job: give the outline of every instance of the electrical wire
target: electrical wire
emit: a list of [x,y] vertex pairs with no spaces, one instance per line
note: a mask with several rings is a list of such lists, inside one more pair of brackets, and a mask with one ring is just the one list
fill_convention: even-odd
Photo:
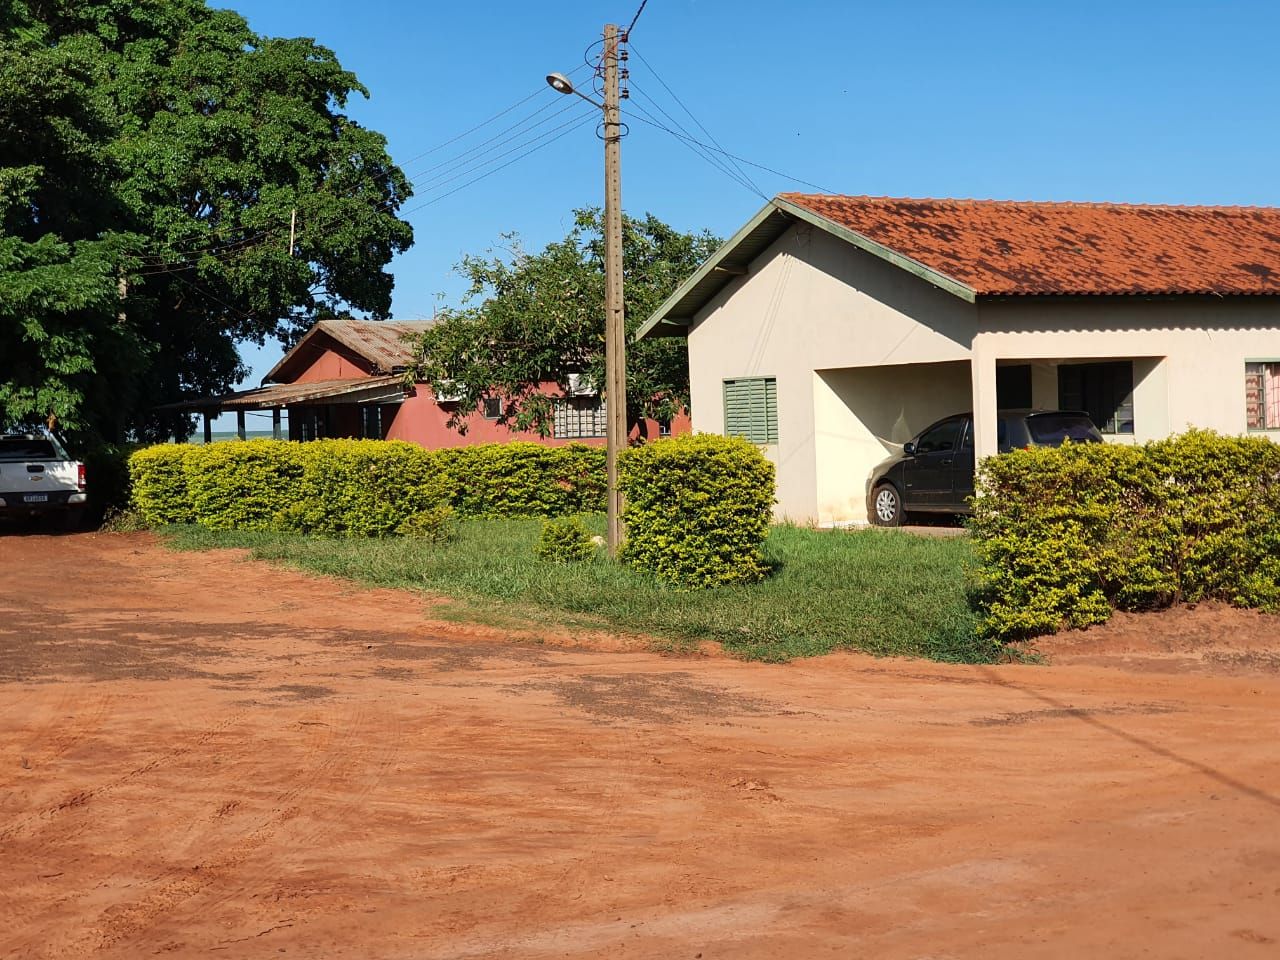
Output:
[[[641,88],[633,84],[633,91],[640,94],[648,101],[679,129],[682,142],[692,151],[714,167],[749,191],[766,200],[769,199],[753,181],[740,172],[736,171],[729,163],[718,157],[711,147],[702,148],[689,132],[658,103]],[[647,117],[650,123],[666,129],[647,109],[633,99],[631,103],[632,108],[644,115],[637,118],[643,120]]]
[[548,146],[587,124],[598,119],[596,112],[593,110],[585,114],[579,116],[574,124],[549,140],[528,150],[509,161],[434,198],[402,212],[405,215],[435,204],[488,177],[499,172],[535,152]]
[[643,12],[647,4],[648,0],[642,0],[628,27],[622,34],[622,42],[626,43],[629,42],[629,36],[640,16]]
[[187,280],[175,271],[174,278],[210,300],[217,303],[248,321],[257,324],[258,319],[221,299],[207,290]]
[[791,175],[773,168],[752,161],[737,155],[732,155],[720,148],[716,148],[679,133],[653,120],[640,116],[636,116],[637,120],[664,131],[680,140],[685,141],[711,151],[722,154],[730,158],[753,168],[761,170],[795,183],[811,187],[821,192],[830,194],[836,192],[829,188]]
[[[414,188],[429,192],[437,181],[446,180],[452,174],[461,169],[465,175],[468,167],[478,168],[485,165],[493,159],[505,155],[500,153],[489,157],[491,151],[468,158],[462,155],[449,161],[450,165],[435,175],[422,181],[413,181]],[[558,110],[518,135],[522,137],[533,132],[576,106],[576,102],[570,101],[562,104]],[[468,152],[472,153],[492,144],[492,141],[487,141]],[[503,139],[509,142],[512,138],[504,132]],[[553,106],[555,100],[546,105]]]
[[[402,169],[419,160],[451,145],[480,130],[518,108],[546,91],[548,87],[542,86],[528,95],[465,131],[447,140],[404,161],[401,165]],[[573,69],[568,75],[572,76],[589,64],[584,64]]]
[[[672,98],[714,145],[720,150],[728,155],[722,146],[707,127],[697,118],[656,69],[633,44],[628,43],[628,47],[630,51],[635,53],[638,58]],[[755,192],[762,195],[760,189],[731,157],[731,161],[742,177],[750,183]]]

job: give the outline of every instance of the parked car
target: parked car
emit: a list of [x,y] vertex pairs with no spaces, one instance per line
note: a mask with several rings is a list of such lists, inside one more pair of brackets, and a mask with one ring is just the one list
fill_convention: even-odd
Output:
[[[868,485],[868,513],[872,523],[881,526],[899,526],[911,512],[966,514],[971,511],[968,501],[973,494],[975,465],[972,414],[951,415],[931,425],[904,445],[902,455],[889,458],[874,469]],[[1082,412],[1049,410],[1010,410],[997,412],[997,448],[1000,453],[1032,446],[1059,446],[1068,440],[1074,443],[1102,443],[1102,436],[1088,414]]]
[[29,516],[51,516],[61,520],[68,529],[80,524],[87,499],[85,465],[70,457],[57,437],[44,427],[19,427],[0,432],[0,517]]

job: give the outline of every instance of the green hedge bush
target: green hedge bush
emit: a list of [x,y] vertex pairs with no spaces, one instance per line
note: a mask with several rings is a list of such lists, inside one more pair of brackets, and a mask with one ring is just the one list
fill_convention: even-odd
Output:
[[630,449],[621,458],[621,481],[626,503],[624,516],[628,534],[623,550],[624,559],[670,583],[697,588],[759,580],[768,572],[761,551],[769,526],[775,495],[774,467],[755,446],[742,439],[702,434],[662,440]]
[[218,529],[278,529],[334,535],[366,536],[407,535],[435,539],[447,536],[451,515],[498,518],[565,515],[604,510],[605,460],[604,449],[575,444],[555,448],[524,442],[431,451],[402,441],[324,440],[305,443],[255,439],[207,445],[159,445],[136,452],[129,462],[135,509],[149,525],[196,523]]
[[597,512],[605,510],[605,452],[603,448],[578,444],[550,447],[531,442],[516,441],[437,450],[433,455],[451,490],[451,501],[455,509],[463,516],[493,518],[559,516],[585,512]]
[[549,520],[543,523],[539,541],[535,549],[535,555],[542,560],[558,563],[576,563],[591,560],[596,554],[596,545],[591,534],[576,516]]
[[442,536],[449,517],[447,484],[427,450],[407,442],[346,439],[291,445],[303,468],[292,502],[277,517],[276,526],[307,533],[378,537],[406,533],[431,539]]
[[1264,438],[1224,437],[1203,430],[1141,446],[1081,445],[1018,451],[985,461],[979,471],[972,529],[978,562],[972,594],[988,637],[1009,641],[1107,621],[1113,609],[1146,610],[1211,599],[1262,609],[1280,609],[1280,446]]
[[180,445],[158,445],[137,450],[128,459],[132,504],[147,524],[154,526],[193,523],[196,518],[188,491],[184,466],[187,456],[195,447]]
[[183,463],[188,497],[197,523],[215,529],[267,530],[280,527],[279,518],[298,503],[305,459],[320,450],[304,450],[304,445],[264,439],[189,447]]

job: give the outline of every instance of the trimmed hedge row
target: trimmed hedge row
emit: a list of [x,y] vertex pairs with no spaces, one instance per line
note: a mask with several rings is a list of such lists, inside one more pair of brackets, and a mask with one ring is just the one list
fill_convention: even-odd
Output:
[[625,517],[627,537],[621,554],[627,562],[654,573],[660,579],[683,586],[706,587],[759,580],[768,572],[762,552],[775,497],[774,466],[747,440],[704,434],[672,438],[628,449],[621,459],[621,483],[626,502]]
[[269,439],[206,445],[161,445],[140,450],[129,459],[133,505],[150,525],[196,523],[218,529],[271,529],[350,536],[434,535],[452,513],[468,517],[520,517],[555,516],[604,510],[604,450],[578,445],[555,447],[519,442],[430,451],[402,441],[324,440],[301,444]]
[[1101,444],[1018,451],[985,461],[979,472],[972,529],[978,562],[973,594],[987,636],[1007,641],[1105,622],[1114,609],[1147,610],[1211,599],[1270,610],[1280,609],[1280,446],[1264,438],[1224,437],[1205,431],[1196,431],[1137,447]]
[[[400,441],[326,440],[303,443],[256,440],[208,445],[162,445],[139,450],[129,459],[133,505],[148,525],[195,523],[220,529],[272,529],[347,536],[415,535],[438,538],[446,533],[450,517],[562,517],[605,509],[605,450],[579,445],[548,447],[524,441],[431,451]],[[774,467],[747,441],[699,434],[659,441],[625,451],[620,463],[628,533],[623,559],[671,583],[699,587],[759,580],[767,571],[761,552],[774,499]],[[568,529],[555,528],[553,540],[571,541]],[[561,542],[545,549],[574,551]]]

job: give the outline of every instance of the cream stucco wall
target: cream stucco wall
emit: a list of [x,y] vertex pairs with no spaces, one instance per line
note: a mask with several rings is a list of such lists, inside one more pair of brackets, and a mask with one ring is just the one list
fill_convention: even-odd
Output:
[[998,359],[1031,362],[1033,405],[1050,408],[1057,406],[1057,364],[1070,360],[1131,359],[1134,363],[1135,442],[1199,426],[1233,434],[1245,432],[1244,360],[1280,358],[1280,300],[1266,299],[1089,297],[1073,299],[1015,298],[971,304],[813,227],[799,224],[783,235],[695,316],[688,338],[694,430],[723,433],[723,380],[749,376],[777,377],[778,443],[765,451],[778,467],[778,518],[824,523],[865,522],[865,484],[872,468],[930,422],[949,413],[975,410],[978,455],[995,452],[995,370]]
[[[854,367],[965,361],[977,318],[975,307],[806,224],[792,228],[752,263],[746,276],[734,280],[696,316],[688,337],[694,431],[723,433],[723,380],[743,376],[776,376],[779,442],[765,451],[778,467],[778,518],[843,522],[865,517],[865,507],[857,502],[848,516],[829,507],[860,497],[844,491],[862,491],[868,469],[887,455],[890,445],[873,452],[865,437],[851,445],[839,440],[848,421],[830,402],[830,391],[843,389],[842,383],[826,384],[814,371]],[[930,422],[920,404],[909,404],[892,438],[900,443]],[[819,504],[818,449],[823,449],[823,504]],[[821,407],[823,436],[818,438],[815,411]],[[926,376],[917,387],[928,392],[935,387]],[[853,449],[860,447],[861,457],[851,459]]]
[[[974,370],[986,370],[995,359],[1060,360],[1132,359],[1134,363],[1134,442],[1142,442],[1200,426],[1229,434],[1245,433],[1244,361],[1280,356],[1280,303],[1273,298],[1191,298],[1089,297],[1068,299],[1011,298],[1003,301],[979,301],[978,328],[973,344]],[[995,423],[993,409],[986,418],[978,416],[978,454],[993,452],[992,437],[983,435],[983,418]],[[1046,375],[1044,395],[1035,400],[1056,406],[1056,375],[1050,391]]]

